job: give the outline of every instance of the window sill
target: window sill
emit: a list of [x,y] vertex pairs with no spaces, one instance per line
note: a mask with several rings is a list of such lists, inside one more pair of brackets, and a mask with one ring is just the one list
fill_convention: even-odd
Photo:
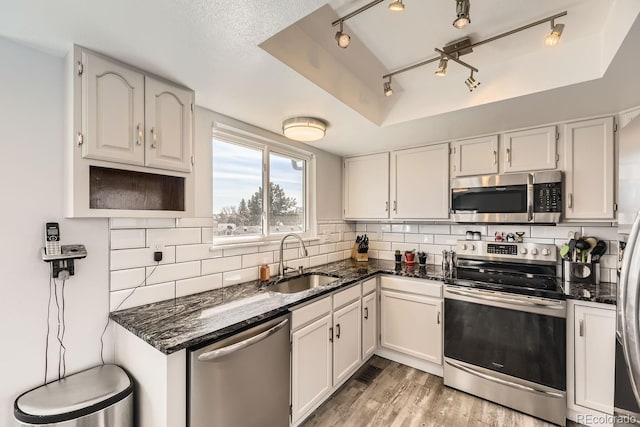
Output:
[[[214,251],[222,249],[242,248],[251,247],[259,247],[271,245],[280,243],[281,237],[276,239],[266,239],[246,240],[231,242],[213,242],[209,249],[210,251]],[[320,236],[309,236],[305,237],[301,237],[304,243],[319,241],[322,240]]]

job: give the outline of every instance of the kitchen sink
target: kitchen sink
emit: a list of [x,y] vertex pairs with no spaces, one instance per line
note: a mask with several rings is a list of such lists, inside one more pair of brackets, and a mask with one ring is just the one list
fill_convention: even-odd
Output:
[[332,276],[310,273],[303,275],[286,278],[279,280],[275,285],[268,286],[267,290],[280,293],[295,293],[322,286],[325,286],[340,279],[338,276]]

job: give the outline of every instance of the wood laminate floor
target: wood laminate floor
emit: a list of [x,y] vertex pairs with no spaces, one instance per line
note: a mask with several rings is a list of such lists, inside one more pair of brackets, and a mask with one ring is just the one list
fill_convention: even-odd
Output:
[[[367,363],[382,370],[368,383],[358,378],[358,374],[349,380],[328,400],[307,419],[300,427],[326,427],[330,426],[353,427],[400,427],[445,426],[449,427],[480,426],[496,426],[550,427],[554,425],[451,388],[445,387],[442,378],[375,356]],[[576,427],[580,425],[568,421],[567,427]]]

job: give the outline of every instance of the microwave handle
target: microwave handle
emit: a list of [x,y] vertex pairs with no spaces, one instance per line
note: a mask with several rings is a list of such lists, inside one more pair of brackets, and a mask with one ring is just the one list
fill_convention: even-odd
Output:
[[527,213],[528,221],[533,221],[533,210],[534,198],[534,194],[533,175],[528,173],[527,182]]

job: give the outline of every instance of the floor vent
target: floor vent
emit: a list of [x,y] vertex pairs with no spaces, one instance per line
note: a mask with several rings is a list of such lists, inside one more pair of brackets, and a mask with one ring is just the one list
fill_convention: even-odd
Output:
[[355,379],[360,381],[366,384],[371,384],[376,377],[382,372],[382,369],[372,365],[368,365],[363,368],[360,371],[356,376]]

